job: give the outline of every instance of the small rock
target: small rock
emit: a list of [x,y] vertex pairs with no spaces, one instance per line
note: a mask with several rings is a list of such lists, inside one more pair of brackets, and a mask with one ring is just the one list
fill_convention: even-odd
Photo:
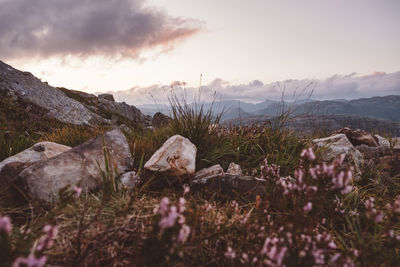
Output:
[[125,186],[129,189],[134,189],[140,182],[140,178],[141,177],[137,176],[136,172],[132,171],[130,172],[124,173],[120,178],[121,184]]
[[240,166],[241,165],[236,164],[233,162],[231,162],[227,170],[228,175],[229,174],[238,175],[242,175],[242,170]]
[[114,96],[113,95],[108,93],[103,93],[105,94],[99,94],[98,97],[104,99],[105,99],[109,101],[115,102]]
[[391,148],[390,147],[390,141],[385,138],[378,135],[374,135],[375,140],[376,140],[378,145],[387,149]]
[[395,150],[400,150],[400,137],[394,137],[396,138],[392,138],[392,141],[394,145],[393,148]]
[[143,167],[147,170],[159,172],[167,172],[171,175],[174,176],[193,175],[195,172],[195,162],[197,150],[196,146],[191,143],[188,139],[183,137],[179,135],[175,135],[170,138],[164,143],[160,149],[156,151],[150,159],[146,163]]
[[360,167],[363,162],[363,158],[361,153],[352,145],[348,139],[345,134],[338,134],[336,135],[319,139],[314,139],[312,142],[318,147],[322,147],[327,146],[322,156],[323,160],[327,161],[331,161],[335,159],[341,155],[341,154],[345,154],[345,162],[350,165],[355,167],[356,172],[360,172]]
[[193,180],[197,180],[197,182],[201,182],[201,181],[205,182],[209,179],[215,177],[219,177],[224,176],[224,172],[222,167],[218,164],[216,165],[214,165],[208,168],[205,168],[195,173]]

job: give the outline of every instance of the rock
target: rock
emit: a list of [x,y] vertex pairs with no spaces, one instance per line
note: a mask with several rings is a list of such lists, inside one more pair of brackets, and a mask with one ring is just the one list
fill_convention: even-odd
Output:
[[78,125],[83,125],[103,122],[102,118],[85,107],[83,104],[76,100],[68,97],[59,89],[51,86],[39,80],[31,74],[17,70],[6,64],[0,61],[0,90],[4,91],[8,94],[27,103],[31,103],[46,110],[46,117],[54,118],[62,122]]
[[141,180],[139,176],[137,176],[136,172],[132,171],[130,172],[124,173],[120,178],[121,184],[125,186],[129,189],[133,189],[137,187]]
[[205,182],[209,179],[215,177],[219,177],[224,176],[224,171],[222,167],[218,164],[216,165],[214,165],[208,168],[205,168],[195,173],[193,180],[195,180],[199,183],[203,181],[204,182]]
[[376,141],[372,135],[367,132],[363,130],[358,129],[354,131],[347,127],[345,127],[333,133],[336,134],[345,134],[348,139],[353,146],[356,146],[364,144],[370,146],[375,147],[379,146],[378,145]]
[[126,138],[119,129],[115,129],[102,135],[92,139],[63,153],[49,159],[37,162],[22,171],[19,176],[27,191],[31,197],[48,202],[52,202],[58,200],[58,193],[60,189],[68,185],[77,186],[83,189],[83,191],[89,191],[99,188],[102,184],[102,178],[100,173],[99,166],[103,171],[105,167],[103,145],[104,143],[108,149],[112,164],[111,165],[116,167],[119,173],[125,173],[131,168],[132,158]]
[[195,163],[197,150],[196,146],[191,143],[188,139],[183,137],[179,135],[175,135],[170,138],[163,144],[161,148],[154,153],[150,159],[146,163],[143,167],[147,170],[159,172],[167,172],[171,175],[174,176],[191,175],[195,173]]
[[391,148],[390,147],[390,141],[385,138],[378,135],[374,135],[374,137],[378,145],[378,146],[383,147],[387,149]]
[[363,158],[361,153],[353,146],[347,138],[345,134],[338,134],[336,135],[319,139],[314,139],[312,142],[318,147],[322,147],[327,146],[322,156],[323,160],[327,161],[331,161],[338,157],[342,154],[345,154],[345,162],[350,165],[355,167],[356,172],[360,172],[360,167],[363,162]]
[[238,175],[242,175],[242,170],[240,166],[241,165],[236,164],[233,162],[231,162],[227,170],[228,175],[229,174]]
[[224,176],[217,175],[207,178],[193,179],[191,182],[191,190],[194,192],[199,192],[207,194],[211,194],[212,196],[237,198],[239,194],[240,198],[246,198],[254,200],[257,195],[262,196],[264,195],[267,189],[266,186],[266,181],[262,179],[258,179],[253,177],[240,175],[234,175],[226,173]]
[[171,120],[171,118],[164,114],[160,112],[156,112],[158,113],[155,113],[152,119],[152,125],[157,128],[163,126],[163,125],[167,125]]
[[71,149],[71,147],[51,142],[40,142],[27,149],[13,156],[7,158],[0,163],[0,179],[3,185],[13,181],[17,179],[18,175],[23,169],[36,162],[42,160],[46,160],[53,157],[58,155]]
[[105,99],[109,101],[115,102],[114,96],[113,95],[108,93],[103,93],[105,94],[99,94],[98,97],[99,98]]
[[136,123],[144,123],[144,116],[139,109],[124,102],[121,103],[108,100],[103,98],[99,98],[98,101],[98,107],[108,113],[115,114],[116,114]]
[[395,150],[400,150],[400,137],[394,137],[396,138],[392,138],[392,141],[394,145],[393,148]]

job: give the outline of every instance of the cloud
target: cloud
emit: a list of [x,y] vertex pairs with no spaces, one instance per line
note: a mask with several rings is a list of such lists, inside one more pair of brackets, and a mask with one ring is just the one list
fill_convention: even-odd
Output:
[[145,0],[82,0],[78,1],[64,0],[0,0],[0,58],[9,59],[28,57],[37,57],[64,56],[70,55],[84,57],[95,55],[110,57],[127,57],[138,58],[141,52],[150,48],[156,48],[162,51],[169,51],[176,42],[186,38],[198,32],[202,26],[202,22],[192,19],[170,16],[166,12],[145,6]]
[[[335,75],[323,80],[313,80],[309,79],[297,80],[287,80],[280,82],[265,84],[260,81],[256,80],[247,84],[230,84],[229,82],[219,78],[202,87],[201,90],[201,99],[206,102],[211,102],[215,91],[217,94],[217,100],[239,100],[251,102],[261,102],[267,99],[280,100],[283,91],[286,100],[292,100],[308,98],[311,93],[311,98],[316,99],[330,99],[341,98],[350,99],[377,96],[392,95],[400,95],[400,72],[394,73],[374,73],[370,75],[358,76],[354,73],[349,75]],[[115,94],[117,101],[125,101],[134,105],[161,103],[165,103],[172,87],[155,85],[148,87],[136,87],[130,90],[116,92]],[[184,96],[189,102],[197,97],[200,89],[196,87],[186,87],[184,88],[175,86],[173,90],[180,96]]]

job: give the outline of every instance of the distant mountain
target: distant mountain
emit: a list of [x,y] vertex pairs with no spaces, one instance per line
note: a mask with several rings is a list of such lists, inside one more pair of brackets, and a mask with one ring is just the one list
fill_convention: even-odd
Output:
[[[349,127],[353,129],[362,129],[370,132],[374,132],[378,131],[384,133],[389,133],[395,136],[400,136],[400,123],[398,122],[355,115],[303,115],[290,118],[285,125],[292,130],[301,133],[325,132],[329,133],[338,129],[345,127]],[[260,115],[238,119],[233,119],[224,121],[224,125],[243,125],[262,124],[269,121],[273,126],[276,119],[277,118],[273,116]]]
[[330,115],[345,114],[363,116],[400,122],[400,95],[389,95],[391,96],[375,97],[358,99],[347,101],[328,100],[322,101],[314,101],[306,104],[298,105],[293,108],[295,114],[305,114],[303,113],[318,115]]

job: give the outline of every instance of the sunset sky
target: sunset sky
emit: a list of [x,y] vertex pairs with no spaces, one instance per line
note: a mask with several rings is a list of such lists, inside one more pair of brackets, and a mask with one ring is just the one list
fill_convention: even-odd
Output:
[[[328,77],[369,76],[379,71],[379,77],[387,77],[381,72],[392,73],[400,71],[400,0],[275,0],[203,0],[199,1],[177,0],[82,0],[78,1],[64,0],[0,0],[0,59],[17,68],[29,71],[52,85],[91,92],[119,91],[170,83],[174,81],[186,81],[188,87],[197,87],[202,73],[204,85],[220,87],[227,92],[236,85],[252,85],[254,81],[260,82],[259,86],[289,79],[325,81]],[[388,88],[375,88],[377,95],[380,90],[400,94],[400,75],[396,74],[395,78],[391,77]],[[134,95],[144,92],[138,89],[129,91]]]

